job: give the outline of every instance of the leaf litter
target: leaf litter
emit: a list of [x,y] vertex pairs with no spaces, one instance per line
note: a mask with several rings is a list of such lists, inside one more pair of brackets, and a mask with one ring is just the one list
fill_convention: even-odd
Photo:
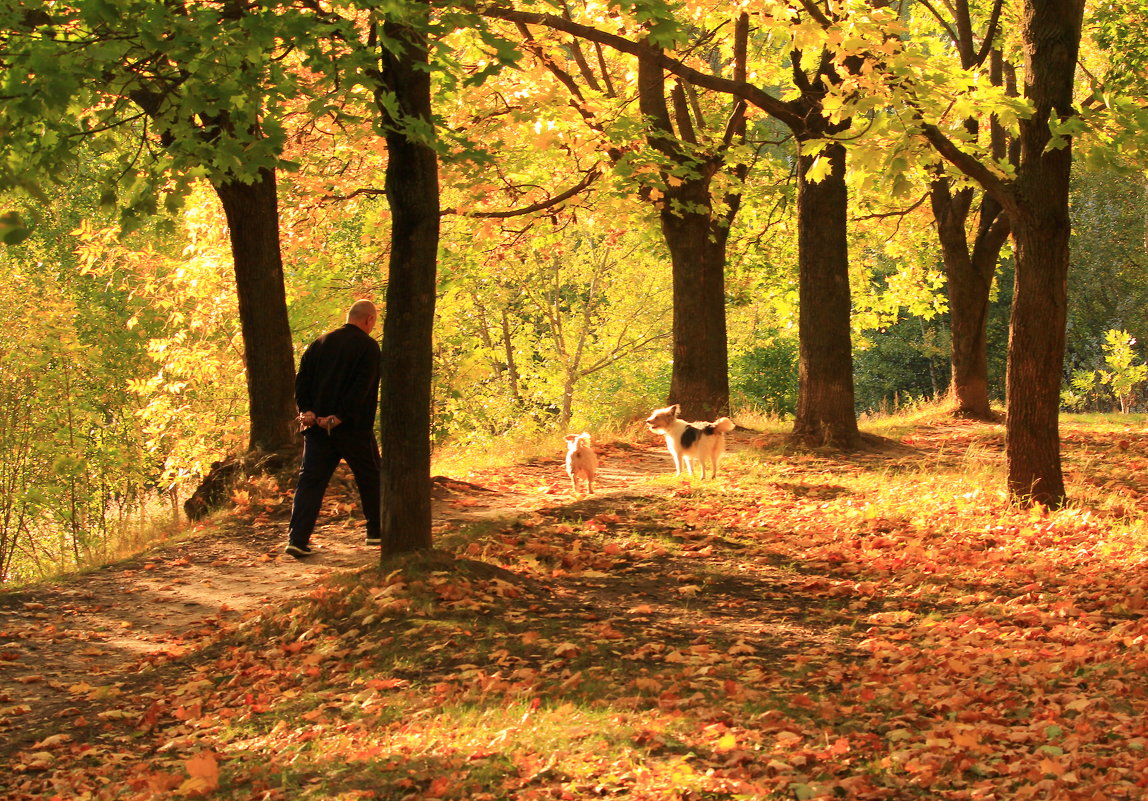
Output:
[[1141,432],[1066,432],[1067,473],[1081,505],[1053,513],[1009,506],[999,494],[1000,426],[959,424],[922,428],[881,449],[851,456],[785,453],[765,439],[739,435],[716,483],[667,476],[668,458],[655,446],[606,452],[600,494],[571,496],[556,458],[436,483],[436,551],[378,566],[361,546],[346,482],[334,492],[317,539],[324,547],[313,563],[280,558],[286,505],[275,493],[251,493],[242,508],[192,539],[68,583],[8,596],[0,609],[0,723],[5,735],[5,798],[676,799],[1140,799],[1148,793],[1144,531],[1139,517],[1148,444]]

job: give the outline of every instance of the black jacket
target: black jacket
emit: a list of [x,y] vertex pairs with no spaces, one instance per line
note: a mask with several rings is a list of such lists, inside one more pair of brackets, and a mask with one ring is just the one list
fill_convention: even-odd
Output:
[[311,411],[318,417],[335,415],[347,429],[368,430],[373,428],[378,403],[380,363],[380,347],[374,339],[357,326],[349,323],[316,339],[303,353],[295,385],[296,404],[301,413]]

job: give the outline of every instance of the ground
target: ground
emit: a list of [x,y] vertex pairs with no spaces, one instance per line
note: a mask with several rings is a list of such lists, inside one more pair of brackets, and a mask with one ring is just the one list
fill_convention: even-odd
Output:
[[[378,558],[378,551],[362,544],[363,526],[350,474],[342,467],[331,484],[314,538],[315,555],[300,561],[284,554],[289,498],[270,493],[262,499],[271,503],[248,515],[212,519],[173,543],[161,543],[145,553],[98,570],[0,597],[0,725],[19,722],[21,737],[7,740],[9,747],[56,729],[61,713],[76,709],[77,699],[86,699],[93,685],[107,686],[127,680],[158,655],[181,655],[184,641],[238,619],[248,611],[306,595],[316,584],[334,573],[364,567]],[[666,449],[652,442],[639,446],[617,443],[599,448],[598,486],[595,495],[573,494],[561,457],[539,459],[524,465],[486,471],[467,480],[435,477],[433,515],[438,533],[466,522],[512,520],[529,514],[592,516],[602,510],[612,511],[649,497],[648,479],[674,470]],[[730,451],[736,450],[750,435],[745,431],[729,436]]]
[[572,493],[558,452],[552,458],[435,481],[435,551],[394,560],[376,571],[345,476],[331,491],[315,540],[321,551],[303,562],[282,555],[289,498],[277,487],[253,485],[235,509],[181,540],[94,573],[9,596],[0,608],[0,772],[8,800],[150,801],[169,797],[314,801],[333,799],[536,801],[612,797],[633,801],[771,799],[1140,801],[1148,795],[1148,548],[1148,429],[1143,421],[1077,421],[1061,426],[1071,507],[1053,511],[1010,502],[1004,487],[1002,426],[935,416],[866,436],[858,453],[796,452],[782,448],[783,437],[737,431],[717,481],[675,478],[670,459],[657,441],[601,446],[600,490],[590,497]]

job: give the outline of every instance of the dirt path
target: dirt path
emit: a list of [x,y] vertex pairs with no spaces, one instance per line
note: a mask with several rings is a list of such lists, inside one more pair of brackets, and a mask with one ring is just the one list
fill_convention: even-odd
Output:
[[[362,567],[377,558],[377,551],[362,545],[363,530],[349,478],[340,471],[328,493],[313,543],[318,546],[315,556],[299,561],[283,554],[289,500],[221,518],[198,534],[90,573],[19,592],[0,595],[0,730],[41,729],[62,714],[124,684],[140,669],[183,653],[187,642],[253,610],[302,595],[330,574]],[[617,444],[600,448],[598,492],[587,498],[573,496],[560,457],[469,477],[467,481],[436,479],[434,511],[436,529],[446,529],[469,521],[509,519],[545,510],[591,515],[604,508],[637,500],[649,479],[673,470],[666,450],[652,443],[636,446]],[[729,449],[737,450],[739,437],[733,436]]]

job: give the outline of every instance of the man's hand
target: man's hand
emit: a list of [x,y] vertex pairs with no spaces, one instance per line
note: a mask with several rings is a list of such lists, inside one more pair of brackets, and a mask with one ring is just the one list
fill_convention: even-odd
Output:
[[323,428],[329,433],[332,429],[340,424],[341,420],[335,415],[330,415],[325,417],[317,418],[316,421],[319,426]]
[[316,415],[311,411],[306,411],[299,414],[297,418],[301,430],[316,425],[318,421]]

